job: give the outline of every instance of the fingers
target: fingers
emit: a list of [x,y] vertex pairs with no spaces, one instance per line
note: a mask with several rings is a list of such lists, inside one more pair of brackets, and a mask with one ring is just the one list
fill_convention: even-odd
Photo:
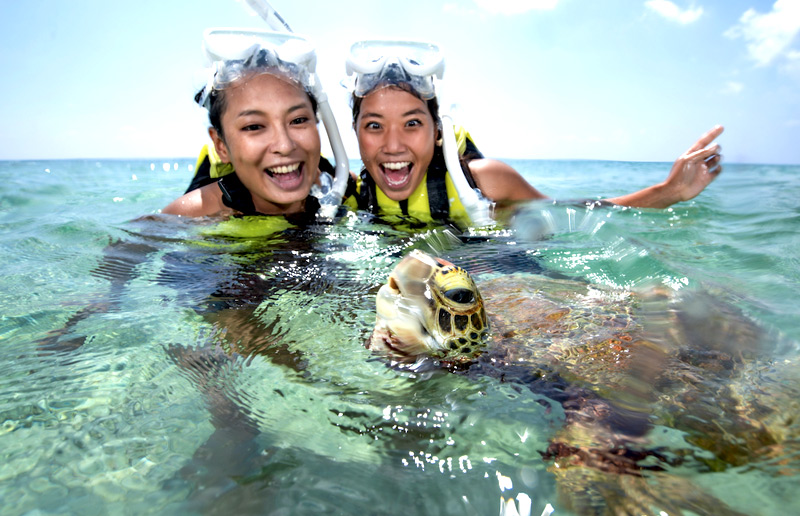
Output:
[[722,155],[718,154],[714,154],[705,160],[707,165],[708,173],[713,174],[717,174],[723,170],[721,165],[722,159]]
[[702,136],[700,138],[687,152],[687,154],[695,152],[706,147],[710,144],[724,131],[724,127],[718,124],[709,131]]
[[721,164],[722,158],[721,151],[721,147],[718,143],[710,147],[700,149],[683,156],[683,162],[687,164],[693,164],[701,165],[705,164],[707,172],[710,174],[718,174],[722,169]]
[[719,155],[722,147],[718,144],[713,145],[715,146],[705,148],[703,147],[690,153],[685,156],[688,161],[699,161],[701,160],[706,161],[716,155]]

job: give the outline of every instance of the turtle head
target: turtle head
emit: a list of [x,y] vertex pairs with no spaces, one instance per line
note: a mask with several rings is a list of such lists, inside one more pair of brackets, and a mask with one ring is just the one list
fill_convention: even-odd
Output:
[[402,259],[391,273],[386,283],[380,289],[377,296],[377,318],[376,327],[367,347],[400,362],[411,362],[426,356],[448,363],[464,363],[476,358],[483,350],[488,334],[488,324],[481,296],[472,278],[466,270],[442,259],[432,257],[416,249]]

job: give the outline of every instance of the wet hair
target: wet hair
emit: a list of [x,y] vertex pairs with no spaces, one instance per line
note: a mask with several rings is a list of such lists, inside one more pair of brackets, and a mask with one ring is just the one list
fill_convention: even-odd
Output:
[[[277,68],[266,59],[267,54],[265,50],[261,50],[244,62],[234,62],[235,65],[242,63],[241,67],[245,67],[245,72],[234,79],[216,86],[207,93],[205,88],[198,91],[194,99],[198,104],[202,103],[206,94],[205,105],[208,109],[209,123],[217,132],[222,140],[225,140],[221,119],[227,108],[227,96],[226,92],[229,87],[244,78],[250,78],[257,75],[268,74],[282,77],[287,76],[284,70]],[[317,117],[318,103],[316,98],[307,87],[299,85],[308,96],[313,112]],[[298,66],[291,63],[282,63],[281,67],[293,73]]]

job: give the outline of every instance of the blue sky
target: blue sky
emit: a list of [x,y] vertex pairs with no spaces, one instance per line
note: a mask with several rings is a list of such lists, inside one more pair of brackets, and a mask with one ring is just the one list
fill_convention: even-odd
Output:
[[[596,159],[636,161],[672,161],[715,123],[727,127],[720,141],[727,162],[800,164],[800,0],[759,1],[755,0],[409,0],[401,3],[370,0],[272,0],[272,4],[296,31],[310,36],[318,45],[318,71],[330,98],[351,158],[358,155],[349,120],[348,94],[339,82],[344,78],[344,58],[351,42],[371,38],[403,38],[438,42],[446,52],[446,70],[441,92],[446,105],[454,104],[454,118],[468,128],[485,154],[497,158]],[[0,159],[115,158],[194,157],[206,139],[206,116],[191,100],[203,67],[200,50],[202,30],[212,26],[265,26],[237,0],[140,0],[134,3],[93,0],[28,0],[4,3],[0,20],[1,63],[4,91],[0,105]]]

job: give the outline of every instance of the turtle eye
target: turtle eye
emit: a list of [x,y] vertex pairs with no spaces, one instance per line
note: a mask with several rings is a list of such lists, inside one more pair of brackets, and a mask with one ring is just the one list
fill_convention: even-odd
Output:
[[473,291],[465,288],[454,288],[456,289],[451,289],[444,292],[444,296],[453,301],[457,303],[464,304],[475,303],[475,297]]

